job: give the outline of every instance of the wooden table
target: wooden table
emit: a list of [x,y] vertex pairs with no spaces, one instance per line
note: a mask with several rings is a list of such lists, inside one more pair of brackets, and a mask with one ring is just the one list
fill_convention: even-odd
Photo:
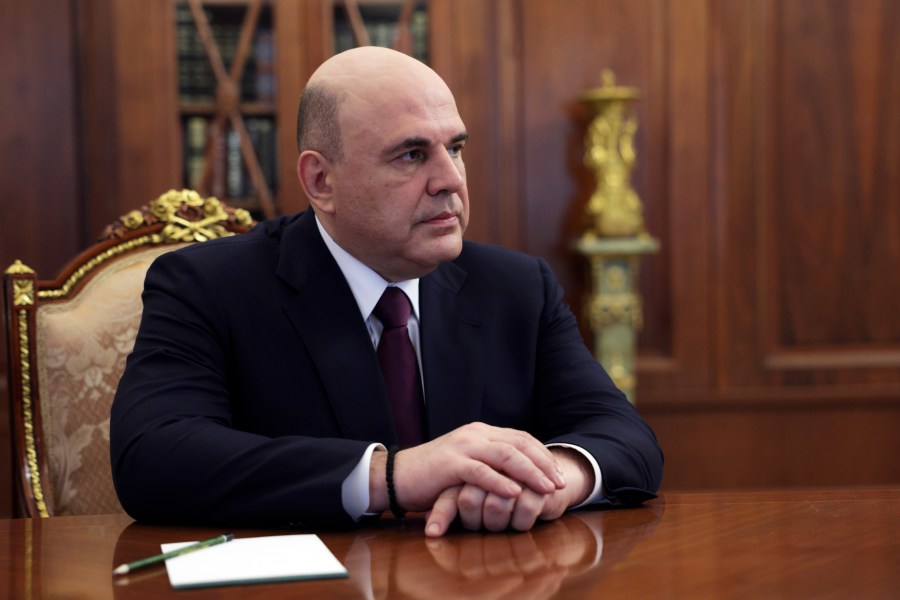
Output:
[[[0,521],[0,597],[17,598],[282,598],[517,598],[772,598],[900,598],[900,487],[877,489],[668,494],[638,509],[576,512],[526,533],[492,534],[457,532],[439,540],[426,540],[421,519],[411,519],[406,525],[387,519],[363,530],[317,533],[349,570],[351,578],[172,591],[163,566],[115,579],[110,572],[115,565],[157,553],[162,542],[204,539],[222,532],[215,528],[143,526],[122,515],[110,515]],[[283,533],[271,530],[235,530],[236,537]]]

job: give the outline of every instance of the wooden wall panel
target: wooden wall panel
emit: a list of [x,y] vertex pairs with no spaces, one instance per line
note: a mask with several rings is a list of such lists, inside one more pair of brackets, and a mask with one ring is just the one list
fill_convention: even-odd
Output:
[[[711,319],[707,352],[713,371],[708,389],[660,388],[648,377],[638,387],[643,410],[658,431],[669,456],[667,483],[675,487],[761,486],[872,483],[900,480],[900,409],[900,331],[894,299],[900,296],[900,237],[900,203],[898,111],[900,104],[900,48],[884,23],[897,23],[897,5],[878,1],[825,0],[805,3],[738,0],[708,3],[709,138],[692,140],[697,149],[709,143]],[[670,165],[676,169],[681,157],[673,154]],[[675,247],[688,231],[679,230]]]
[[[500,0],[430,0],[432,64],[450,84],[473,140],[465,153],[473,211],[470,239],[500,243],[545,257],[554,268],[577,315],[586,289],[585,263],[569,246],[581,232],[583,208],[596,182],[581,160],[588,116],[578,96],[600,83],[602,69],[613,68],[620,84],[640,88],[634,186],[643,200],[648,231],[662,242],[662,250],[641,263],[646,326],[640,336],[638,406],[657,430],[668,458],[665,485],[669,489],[899,482],[900,478],[900,311],[900,109],[900,43],[893,31],[900,20],[900,3],[889,0]],[[173,22],[169,3],[90,0],[65,5],[37,1],[0,4],[0,50],[18,60],[0,62],[0,99],[6,109],[0,123],[1,207],[0,256],[5,266],[16,254],[43,272],[53,272],[105,224],[148,194],[181,181],[174,74]],[[279,47],[298,54],[282,57],[278,103],[282,146],[290,145],[299,87],[328,49],[322,27],[330,15],[326,0],[277,0]],[[303,209],[302,195],[292,182],[292,158],[280,157],[289,210]],[[0,515],[8,489],[0,484]]]
[[762,26],[758,2],[713,2],[710,18],[713,34],[709,67],[713,82],[711,89],[711,157],[713,246],[712,251],[713,328],[714,344],[710,350],[716,350],[713,387],[725,390],[736,385],[750,385],[760,381],[759,333],[756,329],[758,311],[762,309],[759,275],[764,263],[755,239],[760,230],[759,179],[757,159],[763,156],[761,123],[752,120],[761,108],[762,90],[752,84],[762,78]]
[[704,390],[709,380],[709,319],[708,260],[709,252],[708,89],[707,76],[708,40],[706,2],[693,0],[674,4],[660,0],[566,2],[564,11],[559,4],[527,0],[521,3],[523,86],[523,175],[527,221],[526,250],[547,258],[556,271],[574,309],[580,314],[586,285],[586,263],[569,248],[584,228],[584,207],[595,186],[594,174],[583,165],[584,135],[590,115],[578,99],[586,91],[600,84],[603,69],[613,69],[620,85],[638,87],[642,96],[635,108],[640,123],[635,141],[638,157],[631,181],[644,203],[647,229],[662,242],[661,252],[642,260],[639,285],[644,298],[645,325],[640,337],[639,367],[645,388],[694,387]]
[[812,7],[771,5],[774,59],[780,67],[769,73],[771,119],[767,123],[774,150],[767,180],[769,218],[765,226],[773,230],[767,250],[770,271],[766,302],[773,307],[764,326],[767,334],[766,365],[784,371],[783,380],[805,371],[834,371],[833,377],[817,376],[817,380],[843,382],[900,381],[900,314],[891,300],[900,297],[900,278],[883,275],[900,272],[900,172],[900,130],[899,41],[889,23],[900,23],[900,7],[897,3],[872,2],[830,2]]
[[275,203],[281,212],[288,214],[306,210],[308,203],[297,182],[296,167],[298,154],[296,150],[296,119],[300,95],[307,79],[313,72],[325,51],[322,31],[312,25],[325,10],[321,5],[302,4],[292,0],[274,0],[275,30],[275,48],[282,47],[282,40],[297,40],[298,52],[283,52],[278,55],[276,77],[278,84],[276,91],[276,99],[278,116],[277,131],[279,149],[291,149],[278,152],[278,186]]
[[[660,239],[664,249],[656,263],[650,261],[640,290],[646,297],[647,318],[639,344],[641,352],[638,364],[642,388],[658,390],[683,389],[709,389],[715,356],[709,352],[711,321],[712,222],[715,213],[710,196],[710,88],[709,57],[711,42],[710,23],[706,0],[659,3],[654,9],[654,21],[661,20],[658,36],[663,38],[661,58],[652,64],[659,73],[646,93],[647,101],[657,103],[665,117],[647,125],[659,129],[649,146],[659,145],[661,154],[647,177],[664,183],[647,196],[649,205],[663,204],[667,210],[653,220],[654,212],[648,209],[648,230]],[[666,332],[657,336],[670,342],[669,347],[652,343],[654,328]]]
[[86,0],[79,3],[80,33],[79,49],[81,60],[78,66],[83,80],[83,115],[85,126],[83,167],[86,179],[87,223],[89,239],[95,239],[107,224],[126,212],[182,183],[180,128],[178,109],[174,14],[170,1],[133,3],[129,0]]
[[693,489],[759,488],[865,485],[900,481],[900,438],[897,434],[900,423],[900,404],[871,403],[851,397],[842,402],[809,403],[804,405],[780,402],[775,403],[696,407],[664,412],[652,410],[646,415],[665,452],[666,458],[663,486],[664,490]]
[[[77,145],[78,131],[76,78],[74,68],[74,27],[72,2],[35,0],[28,2],[0,2],[0,131],[0,269],[4,270],[17,258],[40,273],[55,274],[79,248],[82,217]],[[0,518],[12,515],[11,463],[6,380],[7,364],[6,343],[0,345]]]
[[736,2],[717,4],[718,60],[714,75],[720,83],[715,96],[718,152],[716,203],[725,212],[715,254],[722,260],[718,302],[719,344],[726,359],[719,370],[721,386],[900,384],[900,317],[890,299],[900,297],[900,279],[887,275],[900,272],[900,177],[888,161],[900,155],[898,68],[900,45],[883,24],[899,17],[896,3],[831,1],[814,3]]
[[885,192],[898,189],[900,148],[900,91],[895,82],[898,71],[900,7],[896,2],[869,2],[831,2],[809,7],[794,3],[767,6],[773,31],[771,68],[767,70],[767,136],[772,148],[766,189],[771,217],[765,226],[773,228],[769,252],[772,285],[766,300],[776,306],[768,324],[773,350],[796,351],[827,349],[842,353],[842,348],[877,347],[894,350],[893,366],[900,366],[900,312],[887,299],[900,297],[900,277],[885,277],[881,274],[900,271],[900,201]]
[[27,3],[1,3],[0,9],[0,52],[4,58],[0,63],[0,164],[0,263],[3,270],[15,259],[19,259],[40,272],[55,274],[80,245],[79,170],[77,147],[78,126],[77,113],[77,96],[74,67],[74,28],[71,6],[45,0]]

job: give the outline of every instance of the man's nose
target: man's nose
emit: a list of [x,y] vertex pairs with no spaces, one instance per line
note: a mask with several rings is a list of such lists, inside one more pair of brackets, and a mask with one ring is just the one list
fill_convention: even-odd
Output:
[[462,170],[462,159],[458,158],[454,159],[449,152],[437,152],[435,157],[431,162],[432,171],[429,178],[427,190],[428,194],[432,196],[437,196],[443,193],[448,193],[452,194],[458,192],[461,187],[464,183],[464,176]]

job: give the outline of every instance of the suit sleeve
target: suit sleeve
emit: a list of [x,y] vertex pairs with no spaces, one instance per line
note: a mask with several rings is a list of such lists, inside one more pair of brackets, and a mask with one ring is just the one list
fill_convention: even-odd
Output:
[[563,292],[544,260],[539,260],[544,293],[544,300],[538,336],[536,379],[536,425],[538,437],[547,443],[562,442],[574,444],[588,451],[596,460],[602,472],[605,495],[604,503],[616,505],[632,505],[654,497],[661,483],[663,464],[663,455],[653,432],[585,346],[573,314],[563,300]]
[[[122,505],[131,516],[142,521],[174,523],[228,523],[234,525],[282,525],[296,523],[347,526],[351,522],[341,506],[341,483],[363,455],[367,442],[288,435],[271,437],[239,429],[235,424],[228,372],[241,366],[233,364],[228,317],[216,288],[200,267],[177,251],[161,256],[148,271],[143,295],[144,309],[137,340],[120,383],[111,411],[110,446],[113,480]],[[242,398],[240,403],[252,406],[254,398]]]

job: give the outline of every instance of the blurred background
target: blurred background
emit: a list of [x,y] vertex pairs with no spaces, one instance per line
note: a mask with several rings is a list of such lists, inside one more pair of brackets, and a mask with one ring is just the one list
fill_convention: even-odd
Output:
[[[637,341],[637,407],[656,430],[667,459],[663,490],[870,485],[900,482],[900,38],[900,2],[881,0],[420,0],[273,0],[261,2],[243,52],[239,40],[252,1],[202,2],[202,13],[227,70],[242,55],[245,68],[230,89],[210,64],[194,11],[176,0],[0,0],[0,263],[4,269],[18,258],[49,280],[114,219],[171,188],[196,187],[265,218],[307,207],[294,175],[296,111],[302,85],[318,64],[336,51],[361,43],[396,44],[428,63],[450,84],[471,137],[465,153],[473,215],[467,238],[518,248],[550,261],[577,316],[583,316],[590,283],[586,260],[571,248],[585,229],[585,207],[597,180],[583,161],[585,131],[592,116],[579,98],[610,68],[621,85],[637,88],[634,188],[642,200],[647,231],[660,242],[660,250],[641,261],[638,287],[643,299],[643,325]],[[0,387],[0,517],[13,513],[6,381]],[[586,343],[593,337],[587,319],[581,318]]]

